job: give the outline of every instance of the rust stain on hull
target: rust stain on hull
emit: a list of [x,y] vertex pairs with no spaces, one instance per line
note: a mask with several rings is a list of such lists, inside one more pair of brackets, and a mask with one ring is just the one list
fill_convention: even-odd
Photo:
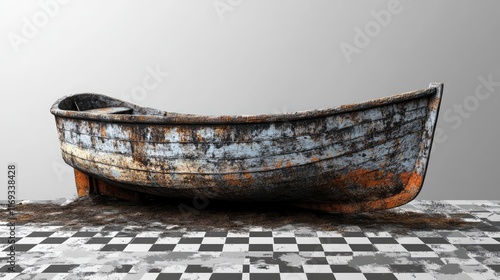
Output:
[[91,191],[128,200],[137,200],[140,192],[163,196],[182,197],[202,196],[215,199],[257,201],[279,201],[324,211],[349,213],[397,207],[413,199],[422,187],[426,171],[443,88],[443,84],[432,84],[429,88],[361,103],[331,108],[287,114],[245,116],[202,116],[173,113],[142,107],[105,96],[94,94],[79,94],[62,98],[53,105],[51,112],[55,115],[63,159],[75,169],[75,180],[79,197],[88,195]]
[[[372,181],[368,178],[359,180],[356,174],[360,172],[355,171],[351,176],[355,176],[356,186],[362,189],[363,188],[381,187],[390,185],[389,182],[393,182],[393,184],[401,184],[394,181],[398,176],[398,181],[403,182],[403,189],[395,194],[385,198],[368,201],[344,203],[337,203],[333,202],[329,203],[322,202],[314,203],[296,203],[297,206],[317,210],[328,212],[354,213],[363,212],[368,212],[383,209],[388,209],[403,205],[415,198],[421,189],[423,182],[423,177],[415,172],[406,172],[396,176],[390,173],[383,177],[378,174],[376,179]],[[364,180],[366,184],[359,183]],[[333,184],[338,184],[338,180],[337,182]]]
[[86,174],[76,169],[74,169],[75,182],[77,190],[77,194],[79,197],[88,196],[90,192],[91,188],[91,186],[90,177]]

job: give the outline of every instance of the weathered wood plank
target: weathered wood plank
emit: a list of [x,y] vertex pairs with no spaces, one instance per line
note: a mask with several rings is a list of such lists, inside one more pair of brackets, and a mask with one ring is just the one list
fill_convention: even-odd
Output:
[[[244,172],[256,172],[267,169],[288,168],[293,166],[342,156],[347,153],[352,153],[358,150],[362,150],[377,144],[378,143],[384,143],[392,139],[397,139],[414,132],[422,131],[423,123],[420,119],[389,132],[384,131],[373,135],[369,138],[357,138],[352,141],[336,141],[330,144],[314,149],[307,150],[275,155],[260,156],[242,159],[220,158],[211,158],[205,155],[198,157],[154,157],[146,156],[138,160],[136,155],[129,155],[115,154],[88,149],[83,149],[75,145],[62,144],[62,150],[67,153],[94,162],[101,162],[108,165],[120,167],[127,167],[136,170],[151,170],[155,172],[161,172],[180,173],[184,172],[199,173],[234,173],[240,170]],[[414,135],[418,142],[420,134]]]
[[[282,139],[291,137],[308,136],[332,132],[366,122],[370,122],[391,117],[399,118],[411,115],[412,111],[427,107],[428,98],[420,100],[413,100],[409,103],[399,104],[393,104],[393,106],[383,106],[363,111],[332,116],[312,122],[306,120],[266,124],[260,124],[251,126],[241,125],[234,126],[230,125],[216,125],[210,126],[188,125],[181,126],[161,125],[150,126],[138,124],[111,123],[69,119],[58,122],[58,129],[74,132],[85,135],[93,135],[120,140],[163,143],[161,142],[172,143],[180,142],[195,143],[246,142],[253,143],[261,141]],[[400,117],[394,115],[402,115]]]
[[[277,168],[250,173],[243,170],[239,172],[226,174],[201,174],[197,172],[172,172],[133,169],[108,165],[98,162],[94,162],[68,155],[68,161],[79,162],[80,166],[90,169],[95,165],[100,167],[94,170],[98,174],[105,174],[116,181],[127,183],[142,179],[146,182],[156,176],[155,182],[160,186],[171,188],[189,188],[193,185],[208,186],[218,186],[226,184],[233,185],[254,185],[260,182],[270,183],[281,181],[291,182],[295,180],[315,174],[321,174],[325,172],[335,172],[339,174],[347,173],[346,169],[372,169],[379,168],[382,163],[386,164],[385,169],[390,169],[393,165],[399,167],[401,172],[411,170],[415,164],[415,154],[418,154],[418,133],[407,135],[400,139],[392,140],[379,145],[338,158],[315,162],[305,165]],[[378,161],[383,158],[383,162]]]
[[88,136],[65,131],[62,135],[61,142],[71,144],[86,149],[92,149],[101,152],[114,153],[126,156],[131,156],[133,151],[148,159],[159,158],[167,158],[172,159],[205,157],[212,159],[222,158],[227,159],[242,159],[267,157],[277,155],[290,154],[324,148],[342,142],[346,144],[357,139],[365,139],[367,135],[372,138],[379,137],[384,134],[390,134],[397,130],[415,131],[414,122],[419,121],[418,125],[422,124],[421,120],[425,117],[425,110],[416,112],[410,117],[401,118],[399,123],[390,119],[386,119],[363,123],[359,125],[342,129],[334,133],[324,133],[314,136],[303,136],[251,143],[237,143],[233,142],[216,144],[212,143],[151,143],[147,142],[137,145],[133,142],[103,138],[96,136]]

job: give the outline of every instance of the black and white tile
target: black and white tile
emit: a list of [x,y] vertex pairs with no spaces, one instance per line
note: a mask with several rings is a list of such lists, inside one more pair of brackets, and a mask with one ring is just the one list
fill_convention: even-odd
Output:
[[[1,256],[0,277],[6,279],[157,279],[184,280],[190,279],[209,280],[271,280],[275,279],[308,280],[361,279],[365,280],[394,279],[402,280],[411,279],[500,279],[500,203],[496,201],[414,201],[397,211],[432,212],[437,204],[443,206],[437,211],[452,213],[462,213],[465,220],[477,222],[478,227],[464,231],[456,230],[407,230],[403,232],[394,231],[382,225],[366,228],[349,225],[338,231],[319,231],[301,227],[279,230],[252,228],[245,231],[195,232],[174,231],[163,229],[142,231],[136,227],[111,225],[68,229],[62,226],[21,225],[15,234],[19,237],[16,246],[18,268],[16,273],[7,273],[6,255]],[[0,248],[5,254],[8,249],[6,226],[0,228]]]

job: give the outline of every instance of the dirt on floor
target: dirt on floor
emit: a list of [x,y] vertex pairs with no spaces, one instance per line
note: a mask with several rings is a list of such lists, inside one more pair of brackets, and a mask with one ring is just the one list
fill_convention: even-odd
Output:
[[[319,230],[336,230],[340,231],[347,226],[358,226],[363,228],[384,229],[389,229],[398,231],[422,229],[459,229],[463,230],[475,227],[478,223],[465,222],[459,214],[449,215],[437,213],[420,213],[409,211],[385,210],[368,213],[352,214],[336,214],[319,212],[276,203],[252,203],[209,201],[186,201],[169,199],[153,200],[138,202],[125,202],[103,196],[92,196],[80,198],[66,205],[61,205],[49,203],[39,203],[17,204],[15,210],[17,223],[36,223],[59,224],[69,227],[109,225],[134,225],[146,228],[170,225],[170,229],[201,230],[241,230],[250,227],[259,227],[277,229],[291,226],[306,227]],[[7,211],[0,211],[0,220],[8,220]]]

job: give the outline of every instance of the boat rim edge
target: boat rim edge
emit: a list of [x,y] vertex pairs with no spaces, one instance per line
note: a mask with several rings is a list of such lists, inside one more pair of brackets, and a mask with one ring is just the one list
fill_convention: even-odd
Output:
[[[325,117],[338,114],[363,110],[369,108],[393,104],[434,94],[436,91],[437,86],[430,86],[430,87],[379,98],[362,102],[343,105],[333,107],[293,112],[289,113],[269,114],[241,115],[202,115],[188,114],[164,111],[168,115],[115,115],[93,114],[82,111],[60,110],[59,105],[63,100],[77,96],[84,95],[90,95],[99,96],[112,101],[122,102],[126,106],[137,109],[139,108],[150,109],[158,111],[161,110],[141,106],[105,95],[93,93],[79,93],[65,96],[57,100],[51,107],[50,111],[54,116],[59,117],[126,123],[147,123],[170,124],[238,124],[283,122],[316,118],[321,117]],[[431,85],[442,85],[442,83],[431,83]]]

